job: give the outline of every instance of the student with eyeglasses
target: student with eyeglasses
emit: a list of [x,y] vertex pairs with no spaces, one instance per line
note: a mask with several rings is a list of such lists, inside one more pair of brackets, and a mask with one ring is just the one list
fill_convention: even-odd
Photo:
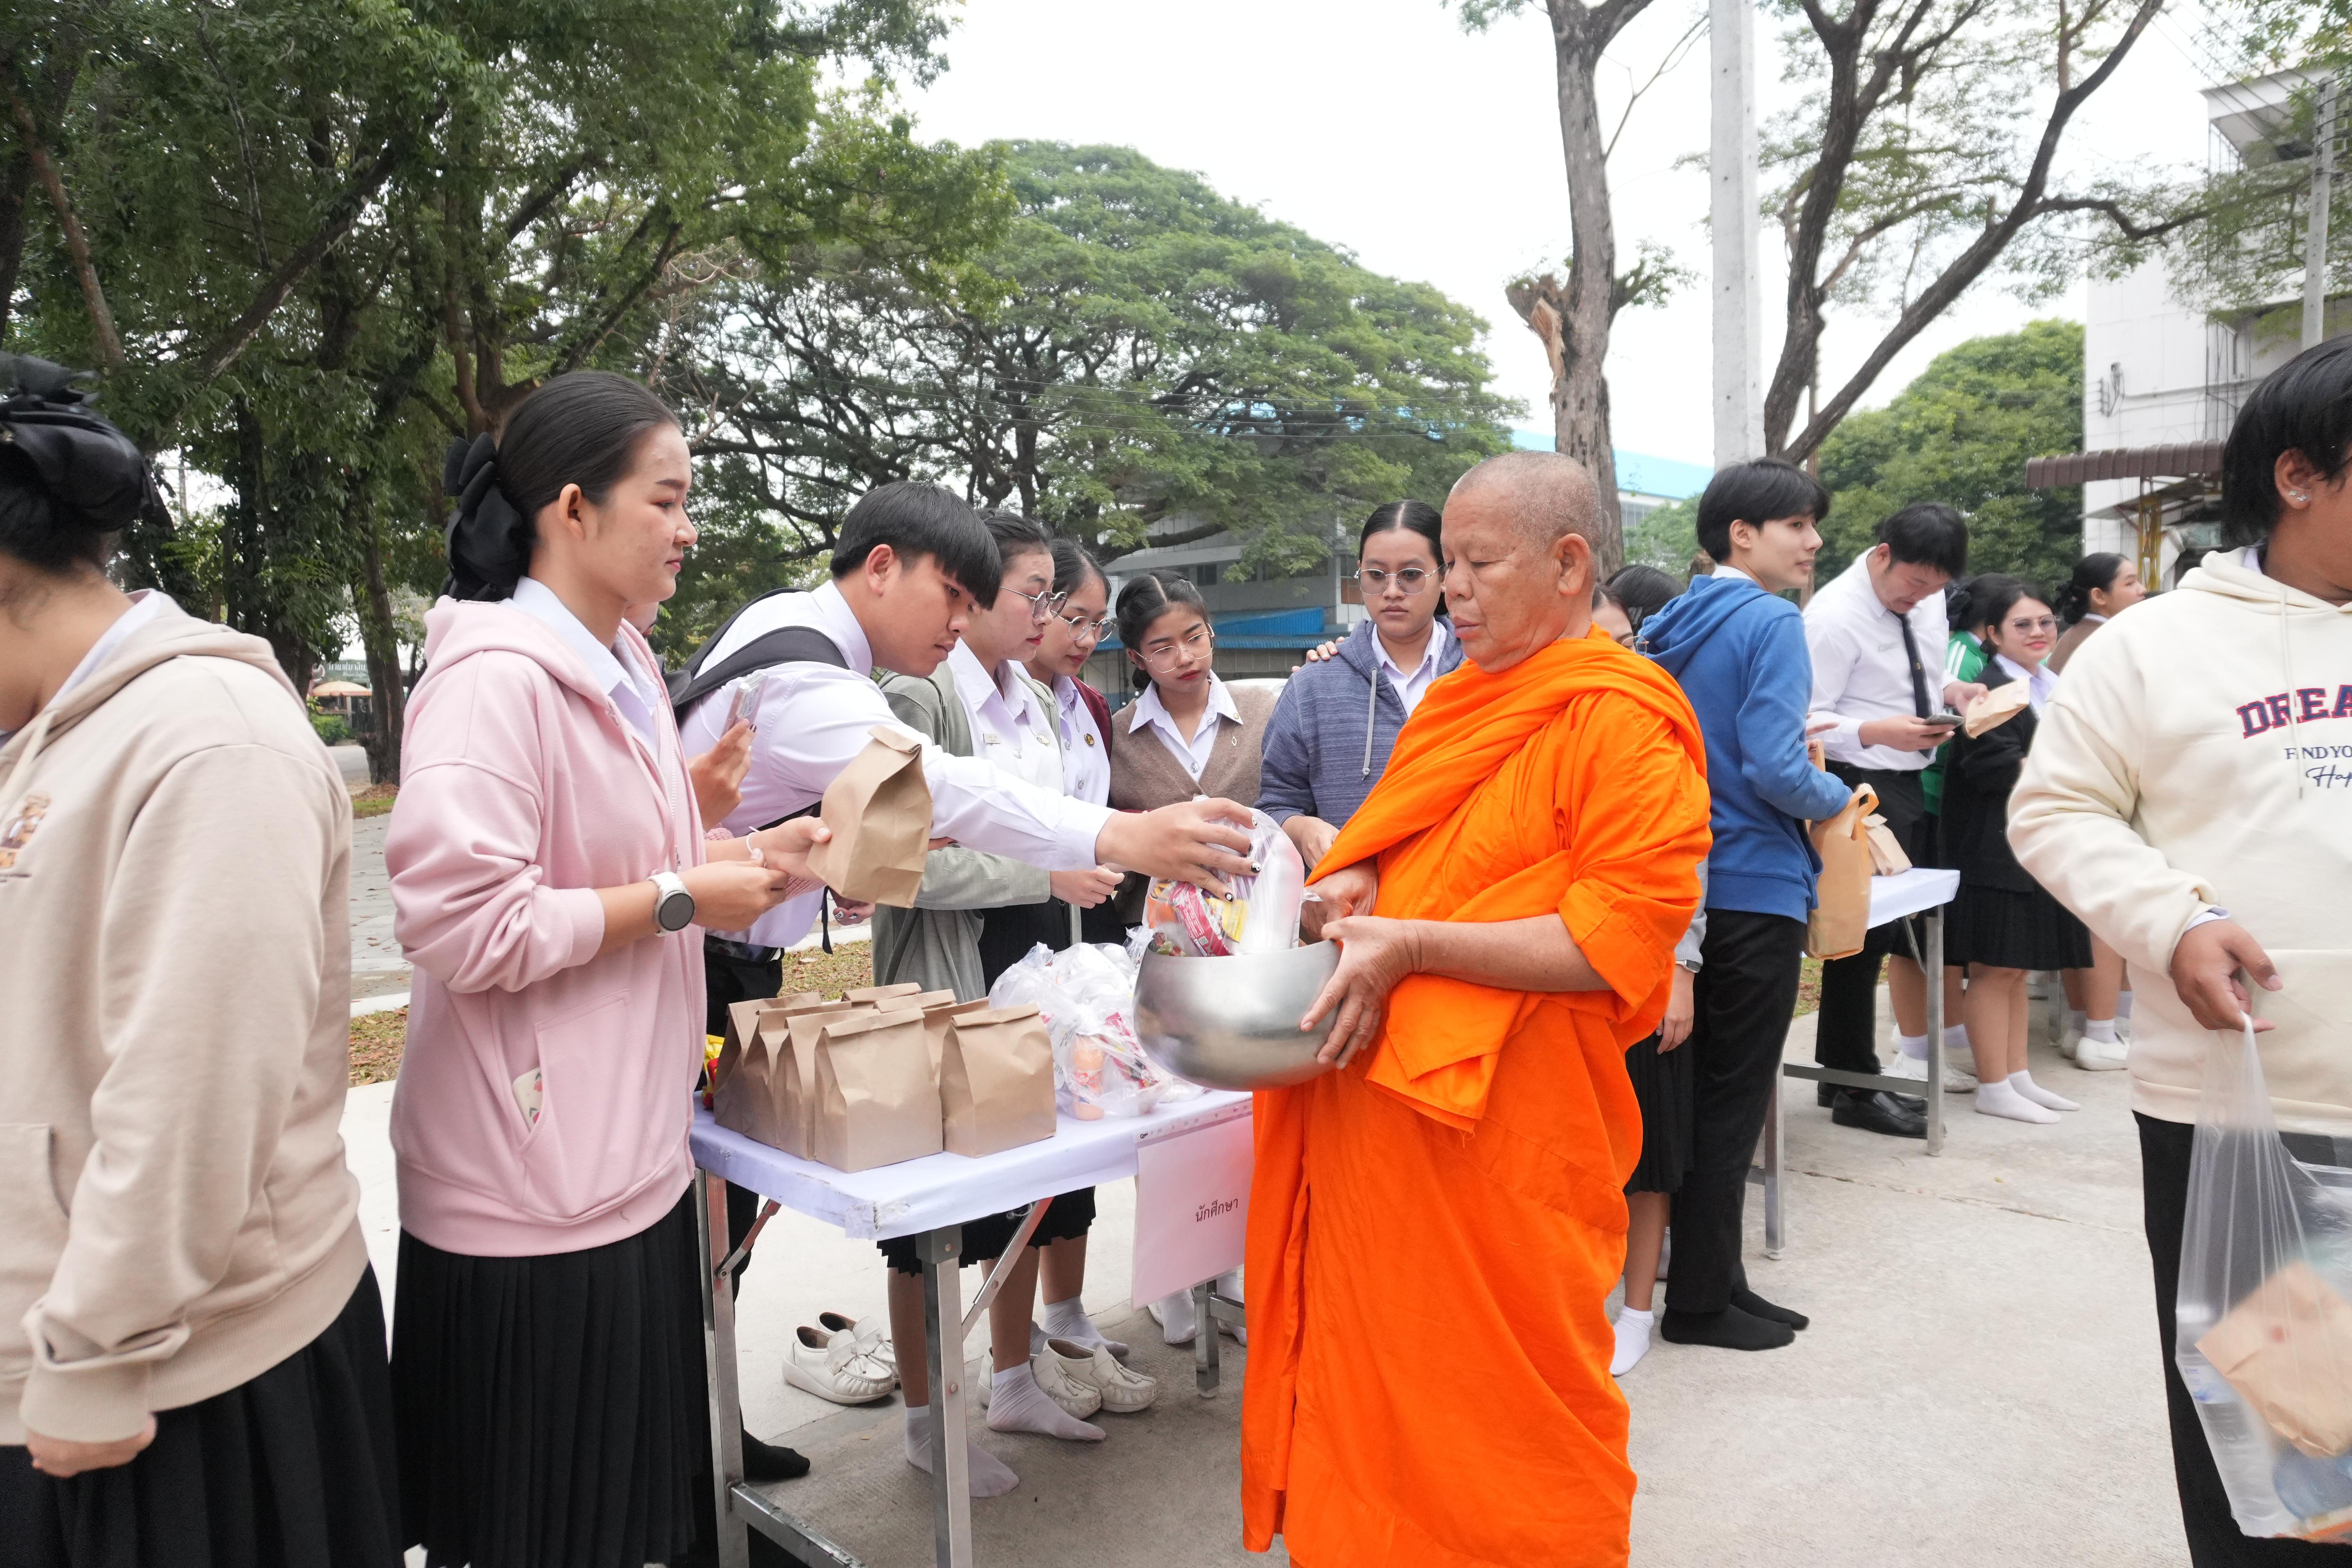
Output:
[[[1239,801],[1258,800],[1266,731],[1277,695],[1260,683],[1232,689],[1213,670],[1214,640],[1208,612],[1197,585],[1173,572],[1150,572],[1125,584],[1117,599],[1117,628],[1128,659],[1148,681],[1135,702],[1112,720],[1109,805],[1118,811],[1150,811],[1202,795]],[[1196,1326],[1192,1296],[1185,1290],[1149,1305],[1169,1344],[1192,1343]],[[1129,924],[1138,922],[1147,879],[1136,874],[1122,889],[1118,910]],[[1238,1272],[1219,1278],[1219,1293],[1232,1300],[1241,1296]]]
[[1284,826],[1311,869],[1385,770],[1396,737],[1432,683],[1461,663],[1461,647],[1442,615],[1440,513],[1419,500],[1399,500],[1379,507],[1366,519],[1360,534],[1358,574],[1366,616],[1326,658],[1305,664],[1288,681],[1268,723],[1258,807]]
[[2029,706],[1973,739],[1961,731],[1951,741],[1944,788],[1944,826],[1948,862],[1962,878],[1948,924],[1947,961],[1969,966],[1964,1014],[1979,1083],[1973,1100],[1977,1111],[2030,1123],[2054,1123],[2077,1105],[2035,1084],[2028,1068],[2026,972],[2088,967],[2092,958],[2088,929],[2020,865],[2007,837],[2010,799],[2058,679],[2044,665],[2059,632],[2055,616],[2040,591],[2012,577],[1987,574],[1969,586],[1969,616],[1989,657],[1980,679],[1994,688],[2028,682]]
[[[1085,666],[1115,625],[1109,615],[1109,584],[1099,564],[1076,540],[1059,537],[1052,542],[1053,589],[1061,604],[1043,626],[1043,636],[1027,658],[1026,672],[1052,693],[1059,723],[1065,790],[1069,796],[1097,805],[1108,804],[1110,786],[1109,735],[1112,717],[1103,693],[1082,678]],[[1122,942],[1126,932],[1114,906],[1106,902],[1076,910],[1076,926],[1058,941],[1042,934],[1035,936],[1058,949],[1073,939],[1091,942]],[[992,959],[1001,923],[990,921],[982,935],[983,962]],[[1056,899],[1044,907],[1067,928],[1074,907]],[[1008,930],[1017,922],[1001,922]]]

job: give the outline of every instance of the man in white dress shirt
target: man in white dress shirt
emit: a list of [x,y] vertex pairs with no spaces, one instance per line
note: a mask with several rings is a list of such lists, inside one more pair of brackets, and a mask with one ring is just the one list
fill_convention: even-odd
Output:
[[[1813,676],[1812,715],[1837,721],[1821,738],[1831,771],[1851,786],[1867,782],[1878,795],[1878,810],[1916,864],[1935,865],[1934,819],[1927,815],[1920,781],[1936,748],[1953,732],[1950,717],[1984,689],[1947,676],[1942,662],[1947,636],[1944,589],[1966,569],[1967,527],[1951,507],[1924,501],[1904,508],[1880,522],[1875,546],[1816,593],[1803,614]],[[1914,956],[1917,924],[1899,921],[1871,931],[1863,953],[1824,964],[1816,1052],[1821,1066],[1874,1074],[1882,1070],[1874,1041],[1874,995],[1881,956],[1889,957],[1888,978],[1903,1056],[1925,1058],[1927,977]],[[1822,1086],[1837,1122],[1894,1136],[1925,1137],[1924,1106],[1890,1094]]]

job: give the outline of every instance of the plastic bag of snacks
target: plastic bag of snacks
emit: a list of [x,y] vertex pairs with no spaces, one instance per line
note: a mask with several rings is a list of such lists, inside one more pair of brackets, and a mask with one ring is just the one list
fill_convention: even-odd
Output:
[[1041,943],[998,978],[988,997],[992,1007],[1036,1005],[1043,1013],[1053,1049],[1059,1109],[1080,1120],[1145,1114],[1160,1103],[1198,1095],[1198,1087],[1168,1077],[1143,1054],[1131,1023],[1136,958],[1119,946],[1081,944],[1056,954]]
[[1255,811],[1250,856],[1260,868],[1255,875],[1233,879],[1231,897],[1220,897],[1191,883],[1155,878],[1149,886],[1143,923],[1153,935],[1152,950],[1169,956],[1210,957],[1276,951],[1297,945],[1299,909],[1305,895],[1305,867],[1299,853],[1282,828],[1263,812]]

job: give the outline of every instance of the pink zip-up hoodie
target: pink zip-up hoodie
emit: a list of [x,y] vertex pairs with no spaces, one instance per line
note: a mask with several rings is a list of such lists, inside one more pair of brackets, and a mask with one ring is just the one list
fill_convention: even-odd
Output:
[[[657,704],[658,756],[647,754],[610,699],[551,629],[509,605],[443,600],[427,615],[426,672],[407,704],[402,784],[385,843],[398,937],[415,970],[407,1042],[391,1119],[403,1228],[438,1249],[471,1256],[533,1256],[575,1251],[629,1237],[662,1219],[688,1184],[691,1094],[702,1058],[704,986],[699,928],[636,942],[598,957],[605,926],[596,890],[701,862],[699,817],[667,705]],[[623,627],[630,662],[658,672],[644,638]],[[516,1082],[539,1071],[536,1117]]]

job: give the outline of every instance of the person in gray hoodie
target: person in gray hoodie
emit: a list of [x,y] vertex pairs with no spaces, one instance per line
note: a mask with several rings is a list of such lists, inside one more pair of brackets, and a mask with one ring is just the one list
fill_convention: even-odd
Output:
[[267,1560],[333,1568],[396,1568],[398,1504],[383,1315],[339,1131],[347,1077],[349,795],[266,641],[192,618],[158,590],[125,595],[104,572],[117,533],[159,500],[137,446],[89,410],[60,366],[0,354],[0,1562],[14,1567],[221,1568]]
[[1366,521],[1360,534],[1359,581],[1367,615],[1328,657],[1307,664],[1290,678],[1266,727],[1258,806],[1286,830],[1311,869],[1383,773],[1396,738],[1429,685],[1460,665],[1463,651],[1441,615],[1440,512],[1420,500],[1400,500],[1379,507]]

